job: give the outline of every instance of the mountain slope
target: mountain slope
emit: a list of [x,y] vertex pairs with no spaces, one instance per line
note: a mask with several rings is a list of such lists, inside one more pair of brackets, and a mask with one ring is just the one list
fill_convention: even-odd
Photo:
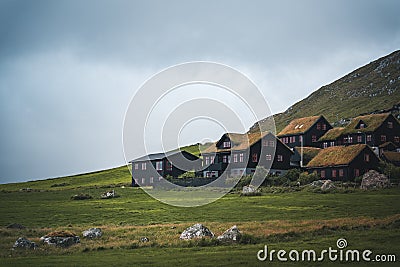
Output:
[[[331,122],[336,122],[342,119],[354,117],[363,113],[369,113],[377,110],[390,109],[395,105],[400,103],[400,49],[390,54],[368,64],[327,85],[322,87],[307,97],[288,108],[285,112],[274,115],[277,131],[278,132],[293,119],[308,116],[319,115],[323,115]],[[264,129],[265,120],[260,121],[261,129]],[[249,131],[255,131],[255,125]]]

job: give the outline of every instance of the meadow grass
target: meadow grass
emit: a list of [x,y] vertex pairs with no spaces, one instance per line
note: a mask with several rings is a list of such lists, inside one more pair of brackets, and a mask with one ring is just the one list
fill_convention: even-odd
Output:
[[[67,266],[109,264],[127,266],[166,266],[178,264],[184,264],[188,266],[234,266],[238,265],[259,266],[271,265],[270,262],[257,262],[256,253],[265,244],[285,249],[315,248],[316,250],[335,245],[338,238],[345,237],[354,248],[370,248],[382,253],[398,253],[400,246],[400,206],[399,202],[400,190],[396,188],[372,191],[364,191],[357,189],[324,194],[305,190],[287,190],[283,188],[265,188],[260,196],[244,197],[237,191],[233,191],[217,201],[201,207],[186,208],[169,206],[154,199],[139,188],[126,187],[130,180],[130,175],[126,166],[101,172],[18,184],[0,185],[0,266],[25,266],[29,264],[44,266],[62,265]],[[69,230],[79,235],[89,227],[101,227],[105,235],[99,239],[93,240],[82,239],[80,244],[64,249],[41,245],[38,238],[52,231]],[[208,227],[218,236],[233,225],[237,225],[244,235],[239,244],[224,245],[213,239],[204,239],[188,241],[179,240],[180,232],[195,223],[202,223]],[[33,251],[11,250],[13,244],[19,236],[24,236],[40,244],[39,249]],[[112,199],[101,199],[100,194],[113,188],[120,197]],[[71,200],[71,196],[80,193],[92,195],[93,199],[83,200]],[[22,230],[6,229],[6,225],[19,222],[28,228]],[[144,244],[138,240],[146,235],[151,241]],[[26,187],[33,188],[30,192],[19,190]],[[316,263],[311,266],[321,266],[321,263]]]

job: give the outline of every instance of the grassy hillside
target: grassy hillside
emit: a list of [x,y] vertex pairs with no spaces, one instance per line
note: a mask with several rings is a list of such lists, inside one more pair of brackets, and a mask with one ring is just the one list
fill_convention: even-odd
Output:
[[[293,119],[303,117],[323,114],[331,122],[335,122],[341,119],[354,117],[360,114],[379,110],[392,108],[396,104],[400,104],[400,51],[396,51],[388,55],[372,62],[350,73],[336,81],[320,88],[304,99],[296,103],[284,112],[274,116],[278,133]],[[264,122],[261,121],[261,128]]]
[[[271,193],[281,192],[283,188],[264,188],[261,196],[243,197],[236,190],[215,202],[205,206],[190,208],[173,207],[162,203],[147,195],[142,189],[123,186],[130,183],[130,174],[127,166],[74,176],[23,183],[0,185],[0,260],[0,266],[74,266],[78,265],[95,266],[107,264],[122,266],[167,266],[181,264],[188,266],[257,266],[274,265],[279,263],[259,262],[255,254],[266,245],[275,249],[314,249],[319,251],[330,246],[334,247],[338,238],[345,237],[353,248],[370,249],[377,253],[392,253],[399,259],[400,239],[400,205],[399,201],[400,192],[398,188],[370,191],[365,191],[358,189],[342,189],[335,193],[323,194],[305,190],[283,193]],[[238,244],[223,244],[213,239],[201,239],[190,241],[179,240],[180,232],[195,223],[202,223],[208,227],[218,236],[235,224],[245,235]],[[38,238],[50,232],[65,230],[81,235],[82,231],[91,227],[100,227],[104,234],[100,239],[94,240],[81,239],[81,243],[67,248],[58,248],[41,244]],[[10,250],[16,239],[22,235],[40,245],[37,250]],[[101,199],[99,194],[114,188],[120,197],[112,199]],[[71,200],[71,196],[79,193],[89,194],[94,198],[87,200]],[[18,223],[28,227],[22,230],[5,228],[12,223]],[[151,240],[145,243],[139,241],[144,235]],[[336,266],[331,262],[325,262],[324,266]],[[19,190],[28,187],[35,190],[29,191]],[[302,266],[310,266],[310,262],[302,262]],[[289,265],[298,265],[290,262]]]
[[77,188],[86,187],[118,186],[125,185],[130,185],[131,181],[131,175],[127,166],[116,167],[116,168],[88,173],[71,176],[62,177],[43,180],[31,181],[27,182],[17,183],[4,184],[0,185],[0,190],[5,191],[16,191],[25,189],[29,188],[35,190],[56,190]]

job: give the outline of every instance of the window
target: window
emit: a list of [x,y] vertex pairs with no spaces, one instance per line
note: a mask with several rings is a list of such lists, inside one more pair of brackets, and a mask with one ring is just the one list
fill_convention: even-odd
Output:
[[336,178],[337,172],[337,170],[333,169],[332,172],[332,178]]
[[365,124],[361,123],[359,127],[360,129],[365,128]]
[[355,169],[354,172],[355,177],[361,176],[360,175],[360,170],[359,169]]
[[317,130],[321,130],[321,123],[317,123]]
[[277,161],[279,162],[283,162],[283,156],[281,155],[277,155]]
[[323,148],[327,148],[328,146],[328,142],[324,142],[323,144]]
[[258,154],[257,153],[253,153],[252,156],[252,162],[257,162],[258,160]]
[[360,135],[358,136],[357,137],[357,142],[360,143],[362,142],[362,136]]
[[244,161],[244,155],[245,154],[241,153],[239,155],[239,161],[242,162]]
[[233,156],[233,162],[236,162],[234,163],[238,162],[238,157],[237,156],[239,155],[235,154]]
[[339,169],[339,177],[343,177],[344,175],[344,173],[343,169]]
[[370,160],[370,155],[366,153],[364,155],[364,160],[365,162],[369,162]]
[[326,131],[327,127],[326,124],[322,124],[322,130],[325,131]]
[[393,127],[393,122],[388,122],[387,128],[388,127],[390,129],[394,128]]
[[160,182],[163,178],[161,175],[159,178],[159,180]]
[[167,161],[166,166],[166,170],[171,171],[172,171],[173,167],[171,162]]
[[146,163],[142,163],[142,170],[146,170],[147,168],[147,164]]
[[269,140],[269,146],[271,147],[275,147],[275,142],[271,140],[270,142]]
[[271,161],[272,159],[272,157],[269,153],[267,156],[266,154],[266,159],[267,161]]
[[353,137],[351,136],[349,136],[348,139],[347,139],[349,144],[353,143]]
[[331,141],[330,144],[330,146],[335,146],[335,141]]
[[317,142],[317,138],[316,135],[312,135],[312,142]]
[[223,155],[223,159],[222,157],[223,161],[223,163],[228,163],[228,156],[227,155]]
[[262,146],[268,146],[268,141],[266,140],[262,140]]
[[163,170],[163,162],[161,161],[157,161],[156,164],[156,170]]
[[154,178],[152,177],[150,177],[150,183],[153,184],[154,182]]
[[292,143],[296,142],[296,136],[293,136],[292,139]]
[[367,142],[371,142],[372,140],[372,135],[368,135],[366,136]]
[[399,136],[395,136],[394,138],[394,142],[399,143],[400,141],[400,140]]
[[205,164],[208,165],[209,165],[209,157],[205,157]]
[[386,135],[381,135],[381,140],[382,142],[386,142]]
[[299,142],[303,142],[303,136],[301,134],[299,137]]
[[145,184],[145,178],[142,178],[142,184]]
[[214,164],[215,162],[215,156],[210,156],[210,164]]
[[229,148],[231,146],[231,142],[229,141],[224,141],[223,144],[224,149],[225,148]]
[[134,168],[136,170],[140,169],[139,168],[139,164],[137,163],[135,163]]
[[325,178],[326,177],[325,172],[325,170],[321,170],[320,174],[321,178]]

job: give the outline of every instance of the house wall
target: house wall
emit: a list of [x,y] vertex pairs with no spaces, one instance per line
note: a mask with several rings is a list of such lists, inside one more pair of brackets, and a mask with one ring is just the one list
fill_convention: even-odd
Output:
[[[374,131],[356,133],[348,134],[341,135],[336,141],[336,145],[348,145],[360,143],[363,144],[367,144],[372,147],[377,147],[382,144],[388,142],[392,142],[399,146],[400,144],[400,125],[398,121],[390,114],[385,120],[379,128]],[[394,128],[389,128],[388,125],[389,122],[391,122]],[[323,142],[321,142],[321,147],[323,147]],[[382,136],[385,136],[385,139],[382,139]],[[349,143],[349,139],[351,140]]]
[[[183,151],[182,154],[177,154],[171,155],[168,159],[165,157],[161,159],[142,161],[132,161],[132,185],[138,184],[143,186],[148,185],[152,185],[158,181],[159,181],[160,177],[164,177],[168,176],[177,177],[187,171],[182,170],[171,164],[172,168],[168,168],[168,164],[171,162],[176,162],[181,155],[182,155],[187,159],[193,161],[199,158],[185,151]],[[194,163],[188,162],[189,165],[185,166],[185,168],[190,169],[195,169],[199,167]],[[157,162],[162,162],[162,170],[156,170],[156,166]],[[147,164],[144,171],[141,164]],[[136,170],[135,165],[138,164],[138,168]]]
[[[249,150],[236,150],[228,152],[218,152],[215,156],[214,163],[210,165],[202,171],[204,176],[211,176],[215,175],[215,171],[218,171],[218,175],[220,175],[225,171],[229,164],[223,162],[223,156],[225,155],[230,157],[229,169],[226,174],[233,176],[244,174],[250,174],[254,172],[257,166],[261,166],[273,170],[278,173],[284,173],[284,170],[287,170],[291,168],[290,163],[290,158],[292,154],[291,150],[283,144],[272,134],[268,134],[251,146]],[[212,154],[203,154],[203,164],[205,164],[205,158],[214,155]],[[257,161],[253,161],[253,154],[256,154]],[[263,150],[263,156],[260,156],[262,146]],[[243,161],[241,161],[240,154],[243,154]],[[270,155],[270,160],[267,159],[267,155]],[[234,161],[236,154],[237,162]]]
[[[378,165],[379,160],[375,154],[369,149],[365,148],[362,152],[359,153],[349,165],[343,166],[334,166],[315,168],[308,168],[308,171],[313,172],[317,172],[317,173],[321,179],[330,179],[334,181],[354,181],[355,177],[361,176],[368,171],[372,169],[376,169]],[[365,156],[366,154],[369,155],[369,160],[367,163]],[[340,176],[341,169],[343,172],[343,176]],[[333,174],[336,170],[336,175]]]
[[[320,117],[307,131],[301,134],[286,135],[280,136],[279,137],[285,144],[291,148],[302,146],[316,147],[320,147],[320,142],[318,142],[318,139],[323,136],[326,132],[333,128],[332,127],[329,123],[324,117]],[[315,141],[313,141],[313,136],[315,136]],[[288,142],[285,141],[288,140]]]

